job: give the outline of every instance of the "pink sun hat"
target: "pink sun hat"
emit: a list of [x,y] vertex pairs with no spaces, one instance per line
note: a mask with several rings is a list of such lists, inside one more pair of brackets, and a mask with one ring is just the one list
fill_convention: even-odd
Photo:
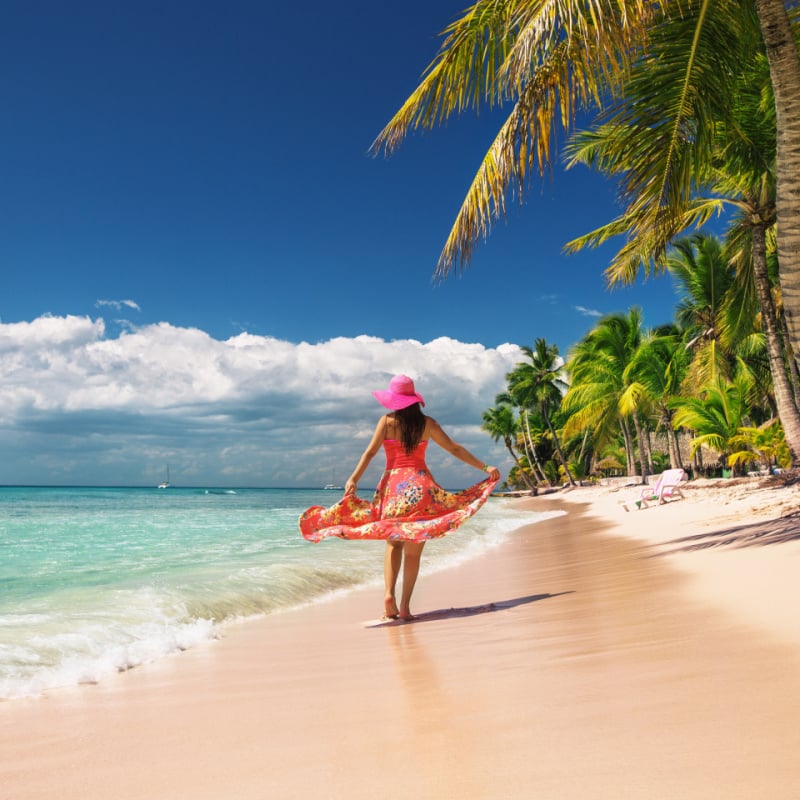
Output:
[[424,406],[425,404],[424,400],[420,394],[416,393],[413,380],[405,375],[397,375],[391,379],[388,390],[384,391],[372,391],[373,396],[385,407],[392,410],[399,410],[408,407],[417,402]]

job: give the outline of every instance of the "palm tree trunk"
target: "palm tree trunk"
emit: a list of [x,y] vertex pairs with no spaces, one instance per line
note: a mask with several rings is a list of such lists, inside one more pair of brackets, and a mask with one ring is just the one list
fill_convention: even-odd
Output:
[[583,461],[586,451],[586,447],[588,439],[589,432],[588,428],[584,433],[584,437],[583,437],[581,446],[578,458],[579,461]]
[[523,431],[522,436],[523,447],[528,463],[530,472],[537,485],[543,481],[542,474],[537,455],[532,443],[525,435]]
[[537,479],[540,480],[548,486],[552,486],[552,483],[546,473],[538,457],[538,453],[534,444],[531,444],[532,453],[536,467],[537,475]]
[[800,374],[798,371],[798,364],[793,350],[791,344],[785,314],[781,313],[779,319],[790,376],[795,404],[800,409]]
[[781,286],[792,351],[800,354],[800,58],[792,35],[785,0],[755,0],[755,6],[767,54],[775,103],[777,127],[776,171],[777,175],[777,246]]
[[634,409],[632,416],[636,433],[636,437],[639,453],[639,458],[641,469],[641,480],[642,484],[647,484],[648,468],[646,446],[644,439],[644,433],[642,424],[637,411]]
[[537,490],[535,486],[531,481],[521,464],[518,457],[512,447],[510,441],[506,441],[505,443],[508,450],[516,464],[519,472],[527,486],[532,492],[536,492]]
[[648,471],[651,475],[655,473],[652,451],[652,443],[649,419],[645,419],[642,423],[643,442],[645,449],[645,456],[647,463]]
[[672,426],[672,411],[667,407],[661,407],[661,420],[666,432],[668,444],[670,460],[670,466],[674,469],[683,467],[677,433]]
[[542,466],[539,460],[537,451],[531,435],[529,422],[528,411],[527,409],[521,409],[522,415],[524,420],[527,433],[527,437],[538,473],[537,479],[540,477],[548,486],[552,486],[551,482],[544,471]]
[[523,450],[528,462],[530,472],[537,485],[541,480],[541,476],[537,466],[535,455],[535,451],[532,452],[531,444],[523,432],[521,435]]
[[698,448],[695,452],[692,457],[693,467],[696,474],[705,472],[705,465],[703,459],[702,448]]
[[620,420],[620,426],[622,431],[626,454],[626,465],[628,477],[632,477],[636,476],[635,455],[630,428],[626,419],[623,416]]
[[[534,460],[531,455],[532,445],[529,429],[522,428],[518,441],[521,438],[525,454],[530,464],[532,464]],[[526,413],[524,409],[520,408],[519,411],[520,419],[526,418]],[[537,480],[539,476],[535,474],[535,470],[532,470]]]
[[793,467],[800,467],[800,414],[794,401],[782,349],[777,319],[767,271],[765,229],[763,224],[752,225],[752,243],[754,276],[766,336],[769,362],[778,414],[784,429],[786,442],[791,452]]
[[553,427],[548,413],[546,407],[543,407],[543,416],[553,439],[554,444],[557,454],[562,465],[570,485],[574,486],[576,485],[561,447],[560,442]]
[[578,462],[583,464],[584,468],[584,474],[588,475],[591,470],[591,454],[587,452],[587,444],[589,436],[589,430],[587,429],[584,433],[578,458]]

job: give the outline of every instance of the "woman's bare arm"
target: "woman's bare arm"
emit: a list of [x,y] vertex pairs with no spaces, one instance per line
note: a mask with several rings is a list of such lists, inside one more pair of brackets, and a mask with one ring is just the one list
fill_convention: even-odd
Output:
[[495,480],[500,480],[500,472],[496,467],[487,465],[475,456],[466,448],[451,439],[434,419],[428,417],[425,432],[428,438],[432,439],[437,444],[452,455],[467,464],[478,469],[485,471]]
[[372,439],[362,455],[355,469],[345,484],[345,495],[354,494],[357,490],[357,486],[358,482],[374,457],[379,451],[385,437],[386,421],[386,415],[381,417],[376,426]]

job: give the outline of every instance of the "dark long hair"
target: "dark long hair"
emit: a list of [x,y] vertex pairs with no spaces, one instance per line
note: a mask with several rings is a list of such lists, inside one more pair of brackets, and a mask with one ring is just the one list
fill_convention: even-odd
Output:
[[426,418],[422,411],[419,403],[415,403],[405,408],[394,411],[394,417],[398,422],[400,430],[400,439],[406,452],[410,453],[420,441],[424,432],[426,423]]

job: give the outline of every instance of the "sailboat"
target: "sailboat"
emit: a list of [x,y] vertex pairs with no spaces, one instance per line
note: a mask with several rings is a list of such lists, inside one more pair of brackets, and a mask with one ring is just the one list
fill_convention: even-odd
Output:
[[159,484],[158,487],[160,489],[165,489],[170,486],[170,482],[169,465],[167,465],[166,470],[166,479]]
[[[339,490],[343,489],[343,486],[339,485],[333,480],[324,486],[324,490]],[[332,477],[333,479],[335,470],[332,470]]]

